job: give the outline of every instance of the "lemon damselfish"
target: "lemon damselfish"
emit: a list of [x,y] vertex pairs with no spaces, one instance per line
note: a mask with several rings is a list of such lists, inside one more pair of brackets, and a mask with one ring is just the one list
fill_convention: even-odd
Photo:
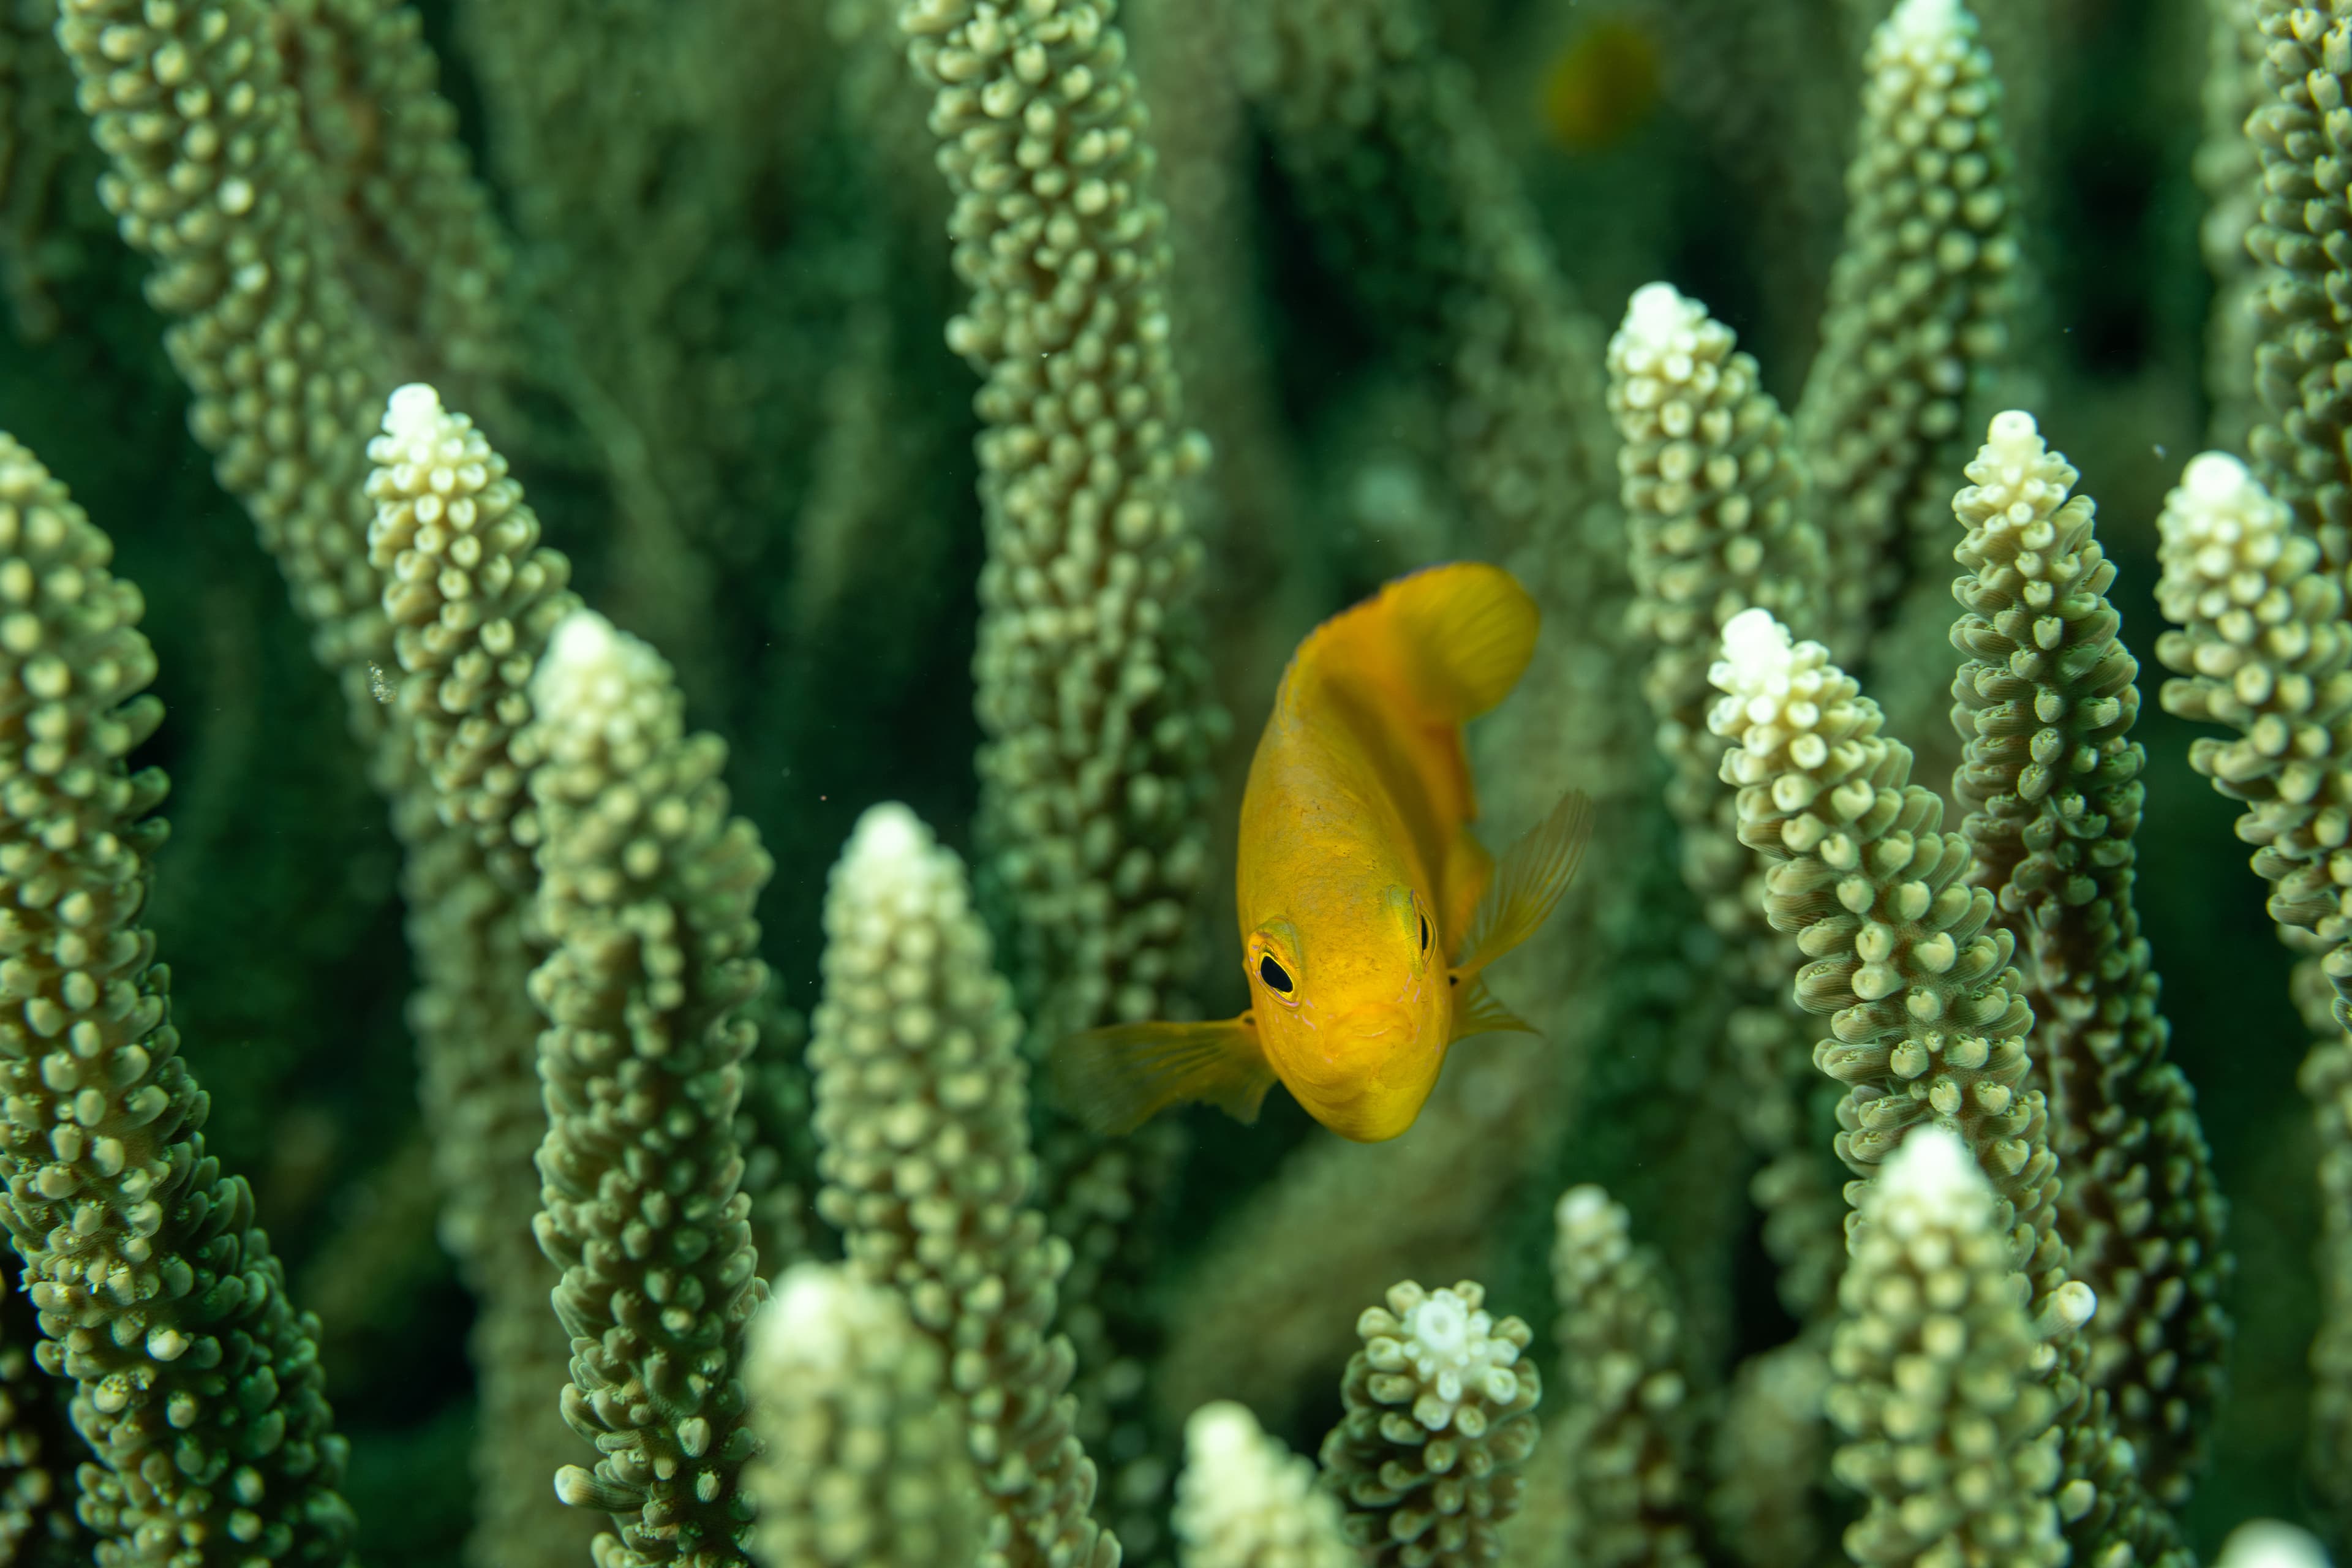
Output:
[[1535,604],[1510,574],[1491,565],[1455,562],[1407,575],[1320,626],[1301,643],[1286,669],[1252,763],[1241,813],[1235,892],[1251,1007],[1231,1020],[1125,1023],[1060,1040],[1050,1062],[1056,1098],[1098,1131],[1127,1131],[1171,1104],[1205,1100],[1248,1122],[1276,1079],[1322,1123],[1350,1140],[1392,1139],[1414,1122],[1453,1042],[1491,1029],[1529,1029],[1487,993],[1482,972],[1539,927],[1573,878],[1592,826],[1590,798],[1572,791],[1496,865],[1470,830],[1477,810],[1462,726],[1507,696],[1531,659],[1540,620]]

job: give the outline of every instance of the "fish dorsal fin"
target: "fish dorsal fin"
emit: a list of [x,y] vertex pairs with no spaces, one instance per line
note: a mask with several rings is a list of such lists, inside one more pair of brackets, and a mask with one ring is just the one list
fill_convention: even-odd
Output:
[[1508,572],[1484,563],[1459,562],[1434,565],[1389,583],[1376,596],[1324,624],[1309,641],[1322,644],[1333,671],[1372,679],[1391,700],[1402,700],[1416,724],[1457,725],[1499,704],[1519,679],[1533,654],[1541,617],[1532,599]]
[[1493,996],[1483,978],[1475,976],[1468,978],[1457,993],[1459,999],[1454,1012],[1450,1043],[1478,1034],[1503,1031],[1539,1034],[1538,1030],[1517,1016]]
[[1466,979],[1525,941],[1549,916],[1573,879],[1592,830],[1593,808],[1590,795],[1573,789],[1564,795],[1546,818],[1525,834],[1504,857],[1475,909],[1454,969]]
[[1254,1122],[1275,1075],[1266,1062],[1251,1014],[1234,1019],[1198,1022],[1147,1022],[1113,1026],[1066,1037],[1050,1052],[1048,1066],[1053,1095],[1057,1104],[1099,1135],[1130,1132],[1162,1110],[1180,1103],[1200,1101],[1213,1104],[1244,1123]]

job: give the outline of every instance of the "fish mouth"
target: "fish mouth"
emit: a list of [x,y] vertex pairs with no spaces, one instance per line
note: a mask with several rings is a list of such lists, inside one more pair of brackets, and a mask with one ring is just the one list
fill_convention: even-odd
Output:
[[1402,1006],[1387,1002],[1359,1006],[1341,1015],[1333,1021],[1334,1033],[1343,1039],[1361,1041],[1394,1039],[1400,1041],[1410,1037],[1414,1032],[1414,1019]]

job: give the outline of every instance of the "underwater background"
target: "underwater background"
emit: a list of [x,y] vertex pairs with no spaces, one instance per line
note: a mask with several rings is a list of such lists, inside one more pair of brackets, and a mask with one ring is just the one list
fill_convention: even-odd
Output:
[[[1840,1328],[1837,1083],[1812,1069],[1824,1023],[1780,1008],[1796,974],[1755,913],[1695,719],[1721,622],[1750,603],[1822,639],[1953,804],[1951,508],[1990,419],[2028,409],[2095,499],[2107,595],[2137,661],[2144,814],[2123,839],[2161,1002],[2151,1028],[2194,1092],[2144,1266],[2146,1331],[2105,1290],[2092,1368],[2138,1442],[2093,1472],[2210,1556],[2231,1529],[2266,1516],[2352,1542],[2352,1356],[2314,1366],[2325,1317],[2352,1311],[2352,1121],[2337,1078],[2297,1087],[2326,996],[2302,1012],[2238,810],[2191,765],[2192,723],[2159,701],[2158,520],[2186,463],[2209,447],[2247,454],[2340,580],[2351,6],[2281,0],[0,0],[0,420],[113,541],[112,571],[142,594],[163,720],[129,759],[171,776],[141,918],[168,970],[181,1057],[208,1100],[204,1148],[249,1184],[288,1300],[313,1315],[320,1389],[348,1444],[349,1542],[373,1562],[584,1562],[620,1483],[558,1502],[554,1467],[597,1460],[557,1418],[566,1340],[534,1244],[542,1003],[565,930],[532,899],[555,861],[508,754],[530,684],[492,658],[445,692],[394,639],[362,542],[405,501],[368,443],[394,386],[425,380],[504,463],[581,600],[652,645],[673,672],[687,727],[725,742],[719,801],[708,748],[676,764],[740,897],[697,1023],[740,1040],[740,1108],[695,1100],[706,1133],[740,1152],[741,1238],[773,1279],[876,1222],[852,1172],[889,1110],[880,1079],[827,1095],[830,1037],[855,1045],[855,910],[827,921],[828,878],[864,811],[899,801],[971,868],[975,903],[1026,1025],[991,1137],[1037,1166],[1027,1300],[1070,1337],[1076,1433],[1100,1475],[1093,1512],[1136,1562],[1176,1561],[1169,1510],[1187,1414],[1236,1398],[1309,1455],[1364,1394],[1358,1318],[1400,1281],[1477,1280],[1547,1369],[1507,1562],[1814,1563],[1883,1496],[1831,1450],[1874,1441],[1822,1393]],[[1016,1058],[1119,1016],[1225,1016],[1244,992],[1226,893],[1240,781],[1288,651],[1318,619],[1434,561],[1510,567],[1546,615],[1536,664],[1495,715],[1472,726],[1486,840],[1500,848],[1570,785],[1591,792],[1601,827],[1580,880],[1496,994],[1543,1031],[1467,1041],[1418,1124],[1391,1145],[1357,1146],[1276,1094],[1254,1127],[1202,1107],[1105,1144],[1031,1089],[1024,1143]],[[1725,365],[1727,466],[1662,469],[1644,371],[1611,342],[1636,290],[1659,280]],[[55,1562],[142,1537],[86,1503],[73,1525],[75,1437],[11,1437],[6,1552]],[[1648,1316],[1598,1329],[1554,1274],[1555,1203],[1580,1184],[1604,1187]],[[436,808],[399,727],[419,708],[505,725]],[[2066,1511],[2075,1561],[2097,1558],[2056,1471],[2008,1470],[2032,1535]],[[28,1310],[0,1319],[0,1371],[29,1435],[47,1372],[26,1369]],[[613,1562],[743,1562],[658,1522]],[[1689,531],[1727,524],[1716,491],[1764,519],[1762,566]],[[2116,1138],[2053,1113],[2063,1187]],[[1936,1559],[1874,1545],[1861,1561],[2064,1561],[2020,1542]],[[548,637],[563,574],[518,597],[523,644]],[[183,173],[215,110],[231,127],[195,200]],[[1007,1396],[1052,1427],[1054,1355]],[[926,1561],[757,1545],[773,1562]],[[341,1561],[343,1545],[266,1537],[289,1560]],[[2200,1252],[2219,1190],[2233,1267]],[[1479,1560],[1486,1524],[1423,1556]]]

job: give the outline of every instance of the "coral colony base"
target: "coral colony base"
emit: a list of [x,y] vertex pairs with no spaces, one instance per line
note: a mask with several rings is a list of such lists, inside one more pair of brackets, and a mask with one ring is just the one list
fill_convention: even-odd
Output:
[[[1007,1568],[2315,1568],[2352,1548],[2352,0],[0,0],[0,1563]],[[1401,1114],[1360,1122],[1275,1091],[1258,1122],[1076,1115],[1044,1068],[1070,1039],[1197,1040],[1321,955],[1232,937],[1244,774],[1293,648],[1384,584],[1444,561],[1541,616],[1467,746],[1349,708],[1461,664],[1400,608],[1426,667],[1331,674],[1326,728],[1360,742],[1389,876],[1331,850],[1356,1003],[1471,918],[1485,857],[1591,807],[1591,848],[1471,1015],[1537,1033],[1463,1036]]]

